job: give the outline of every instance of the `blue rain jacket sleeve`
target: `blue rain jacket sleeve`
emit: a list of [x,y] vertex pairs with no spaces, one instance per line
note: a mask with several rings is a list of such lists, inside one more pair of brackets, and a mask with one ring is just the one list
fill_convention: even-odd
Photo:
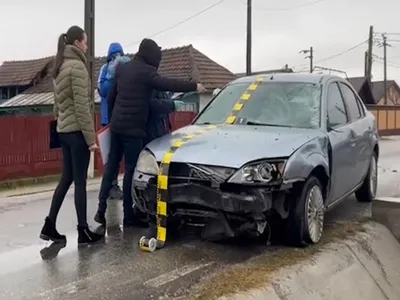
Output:
[[109,113],[107,97],[112,83],[110,80],[107,80],[108,63],[114,58],[112,57],[118,53],[124,55],[122,47],[119,43],[110,43],[107,56],[107,62],[101,68],[98,79],[97,84],[97,89],[99,94],[101,98],[101,121],[102,125],[107,125],[109,122]]
[[109,80],[106,79],[107,69],[107,64],[104,64],[100,70],[97,85],[98,92],[100,96],[101,100],[101,121],[102,125],[107,125],[109,121],[108,117],[108,113],[107,96],[109,90],[110,84]]

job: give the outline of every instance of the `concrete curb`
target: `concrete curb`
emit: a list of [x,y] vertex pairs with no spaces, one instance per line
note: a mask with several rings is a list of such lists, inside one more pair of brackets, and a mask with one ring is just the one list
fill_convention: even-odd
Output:
[[372,216],[373,220],[382,224],[389,228],[396,238],[400,240],[400,198],[396,197],[379,197],[372,202]]
[[221,298],[218,300],[261,300],[265,299],[274,300],[293,300],[298,299],[317,300],[332,299],[395,300],[400,299],[400,244],[385,226],[372,222],[365,225],[366,231],[358,234],[355,238],[341,242],[330,244],[325,251],[315,256],[307,263],[300,264],[282,269],[274,274],[270,283],[265,289],[254,290],[249,292]]

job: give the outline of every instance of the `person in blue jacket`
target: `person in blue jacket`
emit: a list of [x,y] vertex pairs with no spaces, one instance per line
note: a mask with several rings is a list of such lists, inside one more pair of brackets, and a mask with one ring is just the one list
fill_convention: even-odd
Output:
[[[99,74],[97,85],[98,92],[101,98],[101,123],[102,127],[107,126],[109,123],[108,109],[107,98],[108,93],[113,77],[114,72],[115,74],[115,69],[118,63],[126,62],[128,60],[124,54],[123,49],[120,43],[111,43],[108,50],[107,61],[101,68]],[[113,186],[109,193],[109,197],[113,199],[122,199],[122,192],[118,184],[118,173],[116,173],[113,182]]]

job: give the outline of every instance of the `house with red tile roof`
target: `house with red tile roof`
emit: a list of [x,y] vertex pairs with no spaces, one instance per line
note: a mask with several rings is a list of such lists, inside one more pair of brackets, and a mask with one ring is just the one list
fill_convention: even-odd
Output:
[[46,69],[52,61],[52,57],[46,57],[38,59],[17,61],[7,61],[3,63],[0,67],[0,101],[4,101],[10,99],[18,94],[23,92],[34,85],[42,79],[46,74]]
[[[34,106],[39,105],[51,105],[53,101],[52,84],[49,72],[51,68],[53,57],[40,58],[42,59],[19,61],[11,61],[5,62],[0,67],[0,89],[6,101],[0,105],[2,107]],[[185,80],[192,80],[203,83],[209,92],[197,98],[197,110],[205,106],[212,97],[212,93],[214,89],[223,87],[231,81],[237,78],[237,76],[207,56],[190,45],[180,47],[162,50],[162,60],[159,69],[160,74],[168,77]],[[105,62],[107,57],[97,57],[94,64],[95,75],[96,80],[101,67]],[[95,102],[101,101],[96,91]]]

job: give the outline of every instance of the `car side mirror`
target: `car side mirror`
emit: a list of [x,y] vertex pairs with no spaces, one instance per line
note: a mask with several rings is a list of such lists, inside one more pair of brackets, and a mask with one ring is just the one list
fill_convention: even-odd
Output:
[[327,120],[326,124],[328,132],[335,131],[333,132],[337,132],[339,133],[343,131],[341,131],[336,129],[332,126],[330,125],[329,116],[328,114],[327,116]]
[[336,129],[329,125],[327,125],[327,128],[328,132],[333,131],[338,133],[342,133],[343,131]]

